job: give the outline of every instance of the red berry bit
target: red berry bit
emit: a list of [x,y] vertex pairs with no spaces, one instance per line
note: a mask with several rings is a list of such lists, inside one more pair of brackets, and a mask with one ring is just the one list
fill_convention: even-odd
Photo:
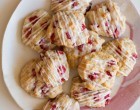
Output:
[[61,82],[65,82],[66,81],[63,77],[61,80]]
[[83,50],[84,44],[81,45],[77,47],[80,52],[84,51]]
[[52,104],[51,107],[51,109],[49,110],[57,110],[57,108],[56,104]]
[[63,55],[65,53],[62,51],[57,51],[58,56],[59,55]]
[[100,98],[98,97],[94,97],[94,101],[96,102],[100,101]]
[[58,20],[56,20],[53,24],[53,28],[56,28],[58,24]]
[[111,77],[112,77],[112,75],[110,71],[106,71],[106,74]]
[[49,24],[48,22],[45,22],[41,24],[41,27],[45,30],[49,29],[48,28]]
[[108,64],[106,65],[111,66],[116,65],[116,62],[113,60],[110,61],[106,63]]
[[138,58],[138,55],[135,53],[133,53],[132,56],[135,60],[136,59]]
[[118,46],[116,50],[115,50],[120,56],[121,54],[122,49]]
[[96,49],[92,49],[94,50],[91,50],[91,52],[96,52]]
[[27,30],[26,28],[24,32],[25,34],[26,39],[27,38],[31,35],[32,31],[32,28],[27,28]]
[[110,103],[110,99],[107,99],[105,103],[105,105],[108,105]]
[[58,3],[61,3],[65,0],[58,0]]
[[86,25],[84,24],[82,24],[82,30],[83,32],[86,28]]
[[59,75],[63,75],[66,71],[66,68],[62,65],[63,66],[59,66],[57,70],[59,74]]
[[41,88],[41,93],[44,95],[48,93],[49,92],[49,88],[46,84],[42,87]]
[[88,75],[88,78],[92,81],[98,78],[99,77],[99,73],[96,73]]
[[67,31],[66,34],[67,39],[71,39],[71,37],[69,33]]
[[89,91],[89,89],[85,88],[81,88],[80,92],[81,91],[83,93]]
[[32,76],[35,77],[36,77],[36,73],[35,69],[32,69]]
[[32,16],[34,17],[30,17],[29,20],[33,25],[40,19],[36,16]]
[[108,27],[109,26],[108,22],[105,22],[105,26]]
[[105,96],[104,99],[110,98],[110,94],[109,94]]
[[88,44],[92,45],[93,43],[94,42],[90,39],[88,39]]
[[74,2],[72,5],[72,8],[76,7],[77,5],[78,7],[78,2]]
[[79,93],[76,91],[74,91],[73,94],[75,97],[79,97],[78,96]]
[[116,28],[114,32],[114,36],[113,34],[114,38],[118,38],[119,34],[120,34],[118,29]]
[[48,46],[45,44],[47,43],[45,39],[44,38],[40,40],[39,44],[41,49],[47,51],[48,50]]

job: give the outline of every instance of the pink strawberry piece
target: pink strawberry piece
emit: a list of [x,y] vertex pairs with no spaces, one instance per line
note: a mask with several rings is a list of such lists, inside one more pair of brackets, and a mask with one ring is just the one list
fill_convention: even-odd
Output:
[[86,28],[86,25],[84,24],[82,24],[82,30],[83,32]]
[[56,42],[55,41],[55,34],[53,33],[50,38],[52,43]]
[[36,73],[35,69],[32,69],[32,76],[35,77],[36,77]]
[[65,82],[65,79],[63,78],[62,77],[61,82]]
[[83,50],[84,44],[81,45],[77,47],[80,52],[84,51]]
[[91,52],[96,52],[96,49],[92,49],[94,50],[91,50]]
[[98,78],[99,76],[99,74],[97,73],[92,74],[88,75],[88,78],[92,81]]
[[119,48],[115,50],[120,56],[121,54],[122,49],[118,46],[117,48]]
[[90,90],[86,88],[81,88],[81,92],[86,92]]
[[119,35],[119,32],[117,28],[116,28],[114,32],[114,36],[116,39]]
[[90,39],[88,39],[88,44],[92,45],[93,41]]
[[48,22],[45,22],[41,24],[41,27],[45,30],[47,30],[49,25]]
[[67,31],[66,34],[67,39],[71,39],[71,37],[69,33]]
[[110,94],[109,94],[105,96],[104,99],[106,99],[110,97]]
[[[93,101],[97,102],[100,101],[100,98],[95,97],[95,100]],[[96,100],[96,98],[97,98],[97,99]]]
[[36,16],[32,16],[34,17],[30,17],[29,20],[33,25],[40,19]]
[[49,92],[49,89],[47,85],[46,84],[40,89],[42,90],[42,94],[45,94]]
[[115,61],[114,60],[110,60],[112,61],[107,62],[108,66],[116,65]]
[[110,103],[110,99],[107,99],[105,103],[105,105],[108,105]]
[[54,104],[51,106],[51,110],[57,110],[57,108],[56,104]]
[[105,22],[105,26],[108,27],[109,26],[108,22]]
[[77,5],[78,7],[78,2],[74,2],[72,5],[72,8],[76,7]]
[[59,66],[57,70],[60,75],[62,75],[66,72],[66,68],[62,65],[63,66]]
[[112,77],[112,75],[110,71],[106,71],[106,74],[111,77]]
[[57,51],[58,55],[60,54],[63,55],[65,53],[62,51]]
[[58,3],[61,3],[65,0],[58,0]]
[[139,56],[135,53],[132,54],[133,58],[137,59],[138,57]]
[[25,37],[27,38],[31,35],[32,31],[32,28],[27,28],[24,32],[26,33]]
[[110,9],[108,8],[107,7],[107,11],[110,12]]

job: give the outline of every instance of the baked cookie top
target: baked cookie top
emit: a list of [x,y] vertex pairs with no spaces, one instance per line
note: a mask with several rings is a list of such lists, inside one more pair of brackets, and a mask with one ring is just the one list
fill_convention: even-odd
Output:
[[108,0],[106,1],[101,3],[94,6],[93,9],[88,12],[87,13],[86,15],[89,22],[89,25],[90,29],[96,32],[100,35],[108,37],[117,38],[119,37],[124,33],[126,25],[125,23],[126,19],[122,14],[120,11],[120,9],[115,2],[111,1],[112,0]]
[[54,15],[53,15],[51,23],[49,27],[48,27],[49,29],[47,31],[47,36],[49,36],[51,42],[57,45],[58,46],[63,46],[71,48],[74,48],[76,46],[80,46],[78,45],[84,44],[88,42],[89,34],[85,24],[85,18],[83,14],[79,12],[73,11],[75,12],[71,12],[65,11],[67,12],[59,12]]
[[52,49],[56,46],[49,41],[47,36],[46,35],[46,30],[47,30],[50,23],[50,19],[51,17],[48,13],[47,11],[42,9],[43,10],[39,10],[35,11],[30,15],[26,17],[24,23],[22,31],[22,40],[24,44],[30,47],[36,51],[39,52],[44,52],[48,50]]
[[97,82],[92,82],[90,81],[84,82],[78,77],[74,78],[73,81],[71,91],[71,96],[80,103],[80,106],[85,107],[83,106],[92,107],[105,107],[105,105],[109,102],[111,98],[110,97],[111,91],[109,89],[105,88],[99,84],[95,83]]
[[84,44],[81,45],[74,48],[69,48],[65,47],[64,50],[67,56],[69,64],[70,64],[71,68],[74,68],[78,66],[80,58],[87,54],[92,53],[90,52],[95,52],[101,49],[102,48],[102,44],[106,41],[105,40],[99,37],[99,35],[92,31],[89,31],[90,36],[88,40],[88,43]]
[[52,101],[51,100],[47,102],[48,103],[44,106],[43,110],[80,110],[80,107],[78,102],[72,98],[71,98],[67,95],[63,94],[61,95]]
[[135,64],[136,64],[136,60],[138,56],[136,51],[136,47],[133,41],[126,37],[126,38],[117,39],[104,45],[102,51],[103,51],[110,54],[114,56],[114,58],[118,61],[119,69],[118,74],[121,74],[125,76],[128,76],[133,69]]
[[88,81],[93,81],[104,86],[108,88],[112,88],[113,84],[114,86],[115,78],[116,74],[118,70],[118,67],[116,59],[111,55],[107,53],[105,53],[101,51],[93,53],[87,55],[83,57],[79,65],[78,70],[80,76],[83,80]]
[[40,67],[40,75],[45,82],[45,83],[49,84],[53,87],[61,85],[66,81],[69,79],[69,67],[65,53],[62,51],[55,51],[57,50],[53,51],[50,50],[48,51],[44,54],[41,55],[41,59],[43,59],[38,63],[37,68],[39,69]]
[[78,11],[84,13],[85,13],[86,9],[88,8],[89,4],[91,1],[92,0],[51,0],[51,11],[55,13],[59,11]]
[[21,72],[20,77],[20,82],[21,86],[26,92],[35,97],[42,98],[54,98],[61,93],[62,93],[63,89],[62,91],[62,86],[52,87],[51,86],[46,84],[41,77],[37,77],[40,76],[37,74],[40,74],[40,70],[39,72],[36,68],[36,66],[39,61],[37,58],[36,60],[32,60],[25,65]]

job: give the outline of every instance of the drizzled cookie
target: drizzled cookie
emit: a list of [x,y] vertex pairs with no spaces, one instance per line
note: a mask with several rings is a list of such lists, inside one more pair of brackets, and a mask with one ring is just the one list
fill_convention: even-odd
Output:
[[63,46],[71,48],[74,48],[76,46],[80,46],[78,45],[84,44],[88,42],[89,34],[85,24],[85,19],[83,14],[79,12],[71,12],[65,11],[67,12],[59,12],[54,15],[53,15],[51,23],[49,27],[48,27],[49,29],[47,31],[47,36],[49,36],[49,38],[52,43],[57,45],[58,46]]
[[53,11],[55,13],[61,11],[79,11],[83,13],[85,13],[87,8],[88,8],[89,4],[90,4],[91,0],[51,0],[51,11]]
[[60,96],[53,100],[49,100],[45,106],[44,106],[43,110],[80,110],[80,107],[78,102],[72,98],[71,98],[67,95],[64,94],[60,95]]
[[108,43],[104,45],[102,51],[103,51],[110,54],[114,56],[114,58],[118,61],[119,69],[118,74],[121,74],[125,76],[128,76],[133,69],[135,64],[136,64],[136,60],[138,56],[137,54],[135,45],[133,41],[128,38],[120,38],[122,39],[118,39]]
[[89,22],[89,25],[90,29],[96,32],[100,35],[108,37],[117,38],[119,37],[124,33],[126,25],[125,27],[125,17],[121,14],[120,10],[121,9],[117,6],[118,5],[110,0],[103,2],[94,6],[93,9],[88,12],[87,13],[86,15]]
[[71,91],[71,96],[76,100],[79,102],[81,107],[87,106],[88,107],[105,107],[105,105],[107,105],[111,98],[110,96],[111,92],[109,89],[105,88],[99,84],[98,84],[95,82],[87,81],[89,82],[84,82],[78,77],[74,78],[73,81]]
[[87,55],[83,57],[79,65],[78,70],[80,76],[83,80],[88,81],[93,81],[104,86],[108,88],[112,88],[113,84],[114,86],[115,78],[116,74],[118,70],[117,60],[111,55],[107,53],[105,53],[101,51],[93,53]]
[[49,41],[46,33],[49,25],[50,24],[50,20],[51,16],[49,15],[47,11],[42,9],[43,10],[38,10],[34,12],[25,19],[22,31],[22,40],[24,44],[30,47],[34,50],[38,52],[44,52],[48,50],[52,49],[56,46]]
[[83,44],[74,48],[69,48],[65,47],[64,50],[67,55],[69,64],[70,64],[71,68],[76,68],[78,65],[81,57],[83,57],[83,56],[92,52],[95,52],[101,49],[102,48],[102,44],[106,41],[105,40],[99,37],[98,34],[94,33],[96,32],[90,31],[89,32],[90,36],[88,40],[88,43],[87,44]]
[[39,60],[33,60],[29,62],[24,66],[24,67],[21,72],[20,77],[20,83],[22,88],[28,93],[32,96],[40,98],[54,98],[61,93],[62,93],[63,89],[62,91],[62,87],[61,85],[56,87],[51,87],[50,85],[46,84],[44,80],[40,77],[38,77],[38,74],[40,74],[40,70],[39,72],[37,68],[36,70],[37,62],[38,64]]

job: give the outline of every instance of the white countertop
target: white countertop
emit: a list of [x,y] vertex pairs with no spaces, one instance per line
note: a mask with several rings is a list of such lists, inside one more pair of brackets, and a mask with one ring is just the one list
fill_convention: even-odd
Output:
[[[19,4],[20,0],[0,0],[0,46],[2,46],[2,42],[3,36],[5,29],[10,17],[18,4]],[[10,95],[4,83],[2,72],[1,65],[0,68],[0,110],[21,110],[20,108],[15,102]],[[140,110],[140,97],[139,99],[134,105],[131,109],[132,110]],[[140,0],[132,0],[132,1],[137,9],[140,14]]]

